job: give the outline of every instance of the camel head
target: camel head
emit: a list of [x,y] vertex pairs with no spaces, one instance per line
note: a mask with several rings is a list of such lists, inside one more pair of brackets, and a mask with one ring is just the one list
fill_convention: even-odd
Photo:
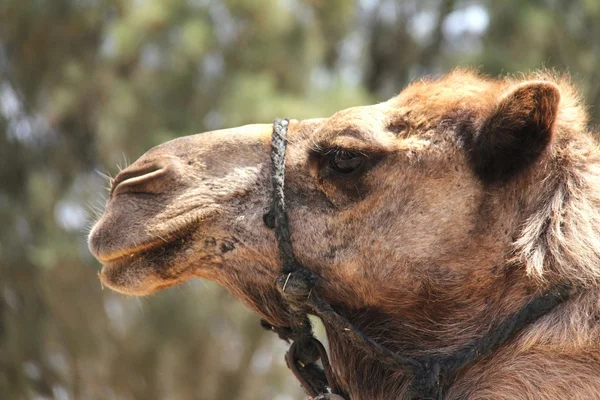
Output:
[[[356,322],[374,309],[382,321],[404,315],[407,340],[443,343],[442,337],[455,335],[456,319],[474,321],[490,311],[493,303],[507,312],[538,288],[569,273],[537,248],[548,226],[536,228],[529,224],[553,190],[573,134],[586,123],[570,87],[546,75],[522,80],[491,80],[466,71],[457,71],[441,79],[416,82],[388,102],[343,110],[328,118],[290,121],[286,165],[286,202],[297,259],[318,276],[321,295]],[[115,177],[105,211],[89,235],[89,249],[103,265],[100,278],[105,285],[124,294],[146,295],[195,277],[216,281],[272,323],[286,324],[287,313],[274,286],[280,266],[274,233],[264,225],[263,216],[271,206],[270,157],[271,123],[235,128],[182,137],[153,148]]]

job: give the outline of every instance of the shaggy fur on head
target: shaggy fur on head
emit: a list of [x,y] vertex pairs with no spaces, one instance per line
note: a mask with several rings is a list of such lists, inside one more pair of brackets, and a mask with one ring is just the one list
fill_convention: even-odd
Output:
[[[573,284],[579,293],[531,325],[497,351],[460,371],[449,390],[447,399],[600,399],[600,152],[588,128],[581,98],[566,77],[544,71],[526,76],[495,80],[459,69],[443,78],[417,81],[386,103],[343,110],[328,118],[290,122],[286,166],[286,205],[298,262],[319,276],[318,292],[366,335],[395,351],[414,357],[449,355],[487,334],[489,330],[554,285]],[[216,280],[273,325],[287,326],[291,315],[274,286],[280,267],[274,235],[261,220],[271,201],[269,148],[272,125],[255,125],[185,137],[157,146],[117,176],[106,210],[90,234],[90,249],[104,265],[100,277],[107,286],[128,294],[145,295],[194,277]],[[386,368],[369,354],[350,346],[342,333],[326,326],[336,378],[354,400],[409,399],[411,376]]]

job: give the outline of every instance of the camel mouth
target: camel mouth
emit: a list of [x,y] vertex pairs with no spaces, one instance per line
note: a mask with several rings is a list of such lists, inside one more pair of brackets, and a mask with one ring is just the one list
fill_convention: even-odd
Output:
[[[127,207],[115,207],[114,202],[121,199],[111,199],[108,211],[95,225],[89,234],[88,241],[89,250],[95,258],[103,264],[114,263],[129,259],[156,249],[168,247],[171,242],[179,240],[195,230],[206,221],[217,217],[220,213],[218,207],[206,207],[199,209],[195,208],[180,210],[170,216],[151,220],[144,224],[138,224],[128,228],[117,229],[119,223],[127,219],[135,220],[135,211],[128,214]],[[152,231],[140,230],[152,223],[159,220],[162,226]],[[128,197],[127,201],[131,203],[135,201],[135,196],[123,196]]]
[[173,251],[176,243],[181,243],[189,239],[202,223],[208,219],[215,216],[218,213],[205,210],[207,212],[201,212],[194,216],[192,221],[185,224],[178,224],[169,231],[160,233],[150,237],[141,243],[135,243],[135,246],[130,246],[118,247],[109,251],[104,250],[103,247],[94,246],[90,246],[90,250],[96,259],[104,265],[109,264],[125,263],[129,260],[151,255],[155,258],[157,254],[165,255],[169,252]]
[[94,255],[98,261],[100,261],[103,265],[111,263],[115,263],[119,262],[135,257],[139,256],[145,252],[149,250],[156,249],[165,245],[169,242],[158,238],[145,243],[143,243],[132,248],[123,248],[106,254],[100,253],[94,253]]
[[[99,275],[102,285],[118,292],[130,295],[147,295],[185,280],[191,277],[192,266],[187,258],[196,242],[195,236],[206,222],[218,216],[220,211],[216,207],[194,208],[187,210],[179,210],[170,218],[135,219],[137,209],[128,208],[132,204],[142,207],[146,205],[134,196],[114,197],[110,202],[107,212],[93,228],[88,240],[90,251],[102,265]],[[117,227],[124,221],[135,221],[121,228]],[[157,228],[149,231],[145,228],[151,224]],[[162,227],[155,222],[160,220]]]
[[183,231],[172,233],[168,240],[162,239],[152,240],[134,248],[123,249],[97,258],[102,262],[102,267],[98,275],[102,285],[121,293],[131,295],[148,295],[175,285],[186,279],[189,268],[174,267],[176,256],[192,245],[195,227],[189,227]]

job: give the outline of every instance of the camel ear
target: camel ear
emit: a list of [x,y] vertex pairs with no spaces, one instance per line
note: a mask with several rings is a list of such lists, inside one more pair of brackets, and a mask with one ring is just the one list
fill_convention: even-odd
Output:
[[476,173],[486,182],[494,182],[508,180],[536,161],[549,144],[552,138],[553,125],[556,119],[560,97],[559,87],[553,83],[542,81],[534,81],[525,83],[512,90],[502,98],[490,116],[483,125],[475,141],[473,151],[473,159]]

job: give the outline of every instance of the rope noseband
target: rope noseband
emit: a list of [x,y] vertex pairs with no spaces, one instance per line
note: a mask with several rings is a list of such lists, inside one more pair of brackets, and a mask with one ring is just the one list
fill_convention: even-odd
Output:
[[[570,284],[554,287],[528,303],[516,313],[508,317],[484,336],[449,356],[418,358],[406,357],[394,352],[365,336],[345,318],[336,312],[328,302],[321,298],[317,289],[318,277],[298,263],[294,254],[285,202],[284,190],[288,119],[276,119],[273,124],[271,148],[272,173],[272,208],[264,217],[265,224],[275,231],[282,268],[276,284],[281,296],[293,313],[293,320],[290,327],[276,327],[263,320],[261,324],[266,329],[274,331],[286,342],[293,341],[286,356],[287,364],[309,396],[314,399],[344,400],[350,398],[338,386],[323,345],[314,337],[308,314],[316,315],[330,328],[342,333],[350,346],[367,352],[382,364],[391,369],[413,375],[411,400],[443,400],[446,392],[461,370],[481,358],[490,355],[527,326],[549,312],[572,296],[574,291]],[[315,363],[320,359],[323,369]]]

